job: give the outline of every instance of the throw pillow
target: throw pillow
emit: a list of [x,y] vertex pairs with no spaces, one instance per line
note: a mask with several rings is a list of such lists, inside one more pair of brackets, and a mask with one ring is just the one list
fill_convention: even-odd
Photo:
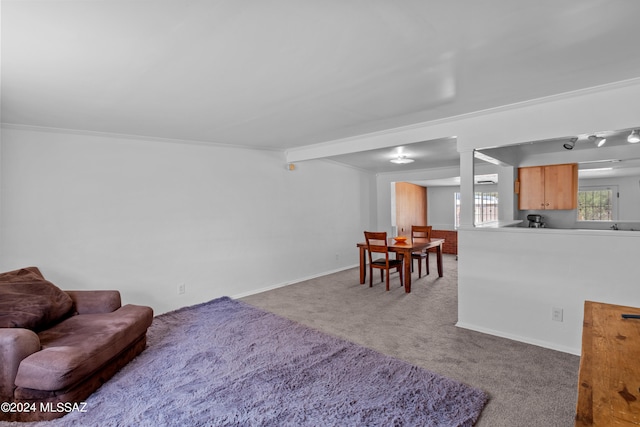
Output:
[[50,282],[44,279],[36,267],[0,273],[0,327],[11,328],[24,328],[36,331],[43,330],[66,317],[72,309],[73,302],[69,295]]
[[21,269],[0,273],[0,283],[6,282],[10,282],[25,281],[36,279],[44,279],[44,277],[37,267],[27,267]]

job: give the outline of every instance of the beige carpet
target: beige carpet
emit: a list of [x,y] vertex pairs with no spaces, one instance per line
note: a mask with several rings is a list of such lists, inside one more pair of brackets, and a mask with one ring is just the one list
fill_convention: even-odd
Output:
[[435,257],[430,257],[431,274],[418,279],[415,272],[411,295],[405,293],[396,274],[391,275],[391,292],[386,292],[376,270],[373,289],[359,284],[358,269],[352,269],[270,291],[242,298],[246,302],[320,330],[352,341],[432,371],[482,389],[489,393],[490,399],[476,426],[489,427],[572,426],[574,420],[579,362],[580,357],[455,327],[457,319],[457,263],[455,256],[444,255],[444,278],[437,278]]

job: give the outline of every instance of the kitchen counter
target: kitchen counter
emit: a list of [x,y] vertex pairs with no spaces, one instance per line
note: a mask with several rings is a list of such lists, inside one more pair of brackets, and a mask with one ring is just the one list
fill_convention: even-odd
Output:
[[519,225],[523,221],[512,221],[508,222],[498,222],[475,227],[459,227],[459,230],[471,230],[493,232],[522,233],[540,233],[561,234],[582,235],[617,236],[640,237],[640,230],[622,230],[600,229],[577,228],[573,229],[561,228],[531,228]]
[[521,224],[524,221],[520,220],[511,220],[509,221],[501,221],[489,222],[475,226],[475,227],[472,228],[484,228],[493,229],[506,227],[510,227]]

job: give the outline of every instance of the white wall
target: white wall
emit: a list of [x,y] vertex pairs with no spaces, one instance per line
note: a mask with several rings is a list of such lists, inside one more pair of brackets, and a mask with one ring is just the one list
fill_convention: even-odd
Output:
[[[459,261],[458,266],[458,282],[459,301],[458,326],[580,355],[584,301],[588,300],[640,307],[640,294],[637,283],[640,272],[639,256],[640,238],[634,232],[590,231],[515,228],[505,228],[493,230],[479,228],[458,232]],[[563,322],[552,321],[552,308],[563,308]]]
[[460,191],[459,186],[443,186],[439,187],[427,187],[428,203],[428,225],[432,226],[434,230],[455,230],[455,193]]
[[[64,289],[120,289],[124,302],[150,305],[158,313],[225,295],[239,296],[355,265],[358,261],[356,243],[375,218],[375,177],[359,171],[320,160],[300,163],[294,172],[286,170],[284,153],[146,140],[4,128],[2,132],[0,179],[2,186],[0,218],[0,269],[4,271],[31,265],[39,266],[46,277]],[[177,296],[177,284],[186,283],[186,294]]]

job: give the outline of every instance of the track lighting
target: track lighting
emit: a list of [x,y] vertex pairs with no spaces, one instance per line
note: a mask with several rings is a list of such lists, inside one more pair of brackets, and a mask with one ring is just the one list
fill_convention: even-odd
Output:
[[563,147],[568,150],[572,150],[574,148],[576,141],[577,143],[578,138],[574,137],[575,138],[572,138],[567,142],[563,144]]
[[592,135],[588,137],[589,140],[594,142],[594,144],[598,147],[602,147],[606,142],[606,138],[595,136],[597,135]]
[[627,137],[627,141],[630,143],[636,143],[640,142],[640,134],[638,130],[633,130],[629,136]]

